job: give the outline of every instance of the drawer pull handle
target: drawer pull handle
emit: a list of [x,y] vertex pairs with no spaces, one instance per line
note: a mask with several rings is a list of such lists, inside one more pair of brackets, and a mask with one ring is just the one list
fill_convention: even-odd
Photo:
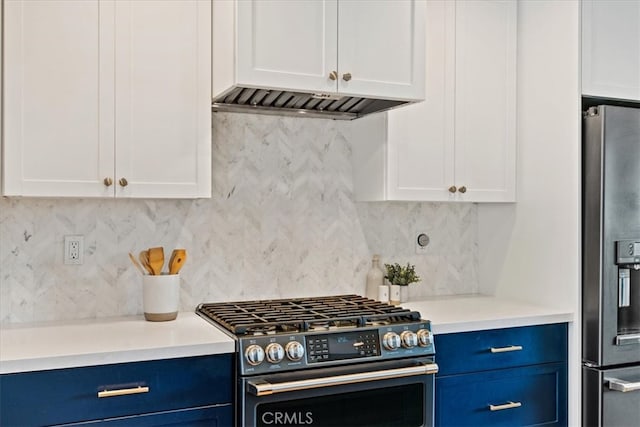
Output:
[[509,409],[517,408],[522,406],[521,402],[514,402],[508,401],[510,402],[500,405],[491,405],[490,403],[489,407],[490,411],[497,411]]
[[140,386],[136,387],[124,389],[98,391],[98,398],[104,398],[118,396],[135,394],[146,393],[150,392],[149,387],[145,386]]
[[605,378],[605,381],[608,381],[608,389],[623,392],[627,392],[636,391],[640,390],[640,382],[631,382],[616,378]]
[[491,347],[490,349],[491,353],[501,353],[506,352],[519,351],[523,349],[523,347],[519,345],[510,345],[512,346],[500,347]]

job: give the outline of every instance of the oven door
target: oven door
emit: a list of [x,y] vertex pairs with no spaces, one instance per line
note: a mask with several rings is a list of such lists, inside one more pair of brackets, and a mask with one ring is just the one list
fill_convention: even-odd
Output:
[[239,403],[238,424],[242,426],[270,426],[297,425],[356,427],[394,426],[413,427],[433,425],[434,378],[439,368],[429,357],[399,361],[375,362],[347,366],[333,367],[255,377],[239,378]]

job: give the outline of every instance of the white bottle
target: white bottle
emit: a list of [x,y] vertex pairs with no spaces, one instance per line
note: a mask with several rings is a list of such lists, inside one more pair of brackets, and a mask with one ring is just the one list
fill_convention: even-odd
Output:
[[379,286],[384,285],[384,274],[379,265],[379,255],[374,255],[372,261],[372,268],[368,271],[366,279],[366,297],[374,300],[378,299],[379,291]]

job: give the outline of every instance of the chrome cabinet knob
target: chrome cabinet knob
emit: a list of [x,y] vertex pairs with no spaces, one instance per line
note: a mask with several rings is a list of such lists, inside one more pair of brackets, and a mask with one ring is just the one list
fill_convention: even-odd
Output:
[[330,80],[334,80],[333,81],[337,80],[338,76],[338,75],[337,71],[331,71],[329,75]]
[[466,194],[467,188],[465,186],[461,186],[458,190],[459,192],[464,194],[465,192]]
[[451,193],[455,193],[457,190],[456,186],[452,186],[448,188],[448,191]]
[[119,181],[119,185],[123,187],[125,187],[129,184],[128,183],[127,179],[123,177]]
[[352,77],[351,73],[344,73],[342,77],[344,81],[349,81],[353,78]]
[[264,350],[258,345],[253,344],[247,347],[245,351],[245,357],[248,363],[253,366],[256,366],[263,362],[265,355]]
[[108,177],[105,177],[103,181],[104,185],[107,187],[111,186],[113,183],[113,182],[112,178]]
[[266,346],[265,352],[267,360],[271,363],[279,363],[284,357],[284,350],[282,346],[278,343],[272,343]]
[[286,344],[285,350],[287,357],[292,361],[298,361],[302,359],[304,355],[305,350],[303,345],[297,341],[292,341]]

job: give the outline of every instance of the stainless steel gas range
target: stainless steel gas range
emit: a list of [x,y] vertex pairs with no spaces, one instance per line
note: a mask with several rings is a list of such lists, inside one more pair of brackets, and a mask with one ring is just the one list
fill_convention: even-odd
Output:
[[435,352],[429,321],[421,319],[420,313],[353,295],[326,297],[200,304],[196,309],[197,313],[236,339],[237,359],[236,379],[237,393],[236,426],[310,425],[315,426],[429,426],[433,424],[434,375],[439,370],[434,361]]

